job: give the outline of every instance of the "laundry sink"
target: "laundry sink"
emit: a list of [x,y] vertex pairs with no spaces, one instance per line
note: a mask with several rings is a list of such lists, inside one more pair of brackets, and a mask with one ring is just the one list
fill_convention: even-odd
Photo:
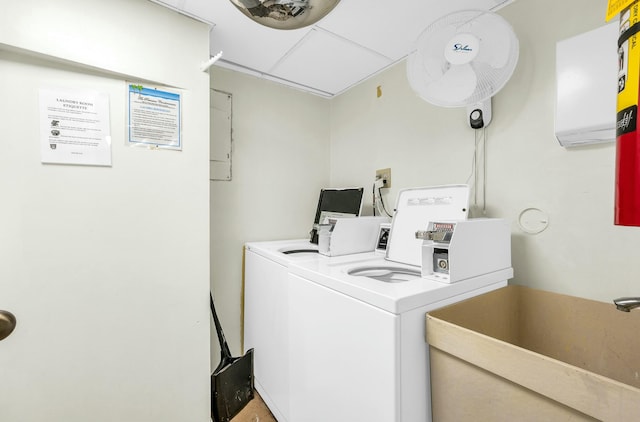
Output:
[[509,421],[601,420],[606,421],[634,420],[640,416],[640,310],[629,313],[620,312],[611,304],[512,285],[427,314],[426,330],[430,353],[433,420],[441,422],[474,420]]

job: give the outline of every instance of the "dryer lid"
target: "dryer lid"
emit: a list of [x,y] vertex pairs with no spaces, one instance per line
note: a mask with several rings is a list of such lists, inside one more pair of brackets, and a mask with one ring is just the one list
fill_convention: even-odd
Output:
[[455,220],[466,220],[468,215],[470,190],[468,185],[444,185],[442,186],[406,189],[399,192],[396,203],[395,212],[387,246],[386,259],[397,262],[420,267],[422,262],[421,255],[422,240],[415,238],[416,231],[426,230],[430,221]]

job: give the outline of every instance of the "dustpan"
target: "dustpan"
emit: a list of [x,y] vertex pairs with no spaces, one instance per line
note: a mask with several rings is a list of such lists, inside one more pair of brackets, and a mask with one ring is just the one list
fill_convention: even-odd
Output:
[[210,305],[221,350],[221,361],[211,376],[211,395],[212,417],[215,422],[228,422],[244,408],[254,398],[253,349],[248,350],[242,357],[232,357],[219,320],[215,310],[213,299],[210,293]]

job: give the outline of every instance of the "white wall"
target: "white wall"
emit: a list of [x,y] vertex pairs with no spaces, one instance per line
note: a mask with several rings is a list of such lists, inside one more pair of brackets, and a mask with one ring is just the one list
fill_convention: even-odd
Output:
[[[211,181],[211,268],[212,288],[224,330],[233,353],[240,353],[241,336],[242,254],[244,242],[253,241],[300,238],[308,237],[314,217],[320,189],[329,183],[329,103],[326,99],[263,80],[214,66],[212,70],[212,88],[231,93],[233,97],[232,114],[233,126],[232,181]],[[213,352],[213,362],[218,362],[218,354]]]
[[[208,57],[208,27],[145,0],[88,0],[80,3],[70,0],[25,0],[18,2],[3,2],[0,26],[0,89],[5,99],[0,105],[3,127],[0,160],[0,239],[0,308],[11,310],[19,317],[17,330],[0,345],[0,364],[3,382],[0,386],[0,420],[120,421],[210,421],[209,373],[209,315],[207,295],[209,288],[208,91],[210,78],[198,68]],[[40,163],[39,89],[95,90],[109,95],[112,167],[71,166]],[[183,92],[183,150],[179,152],[125,147],[126,81],[163,85]]]
[[[604,24],[605,3],[599,0],[579,1],[519,0],[499,11],[515,28],[520,41],[520,59],[514,75],[508,84],[493,100],[493,120],[488,130],[487,216],[505,218],[512,222],[515,282],[554,291],[607,301],[619,296],[640,294],[640,285],[636,280],[640,270],[637,249],[640,239],[640,229],[613,226],[613,208],[615,144],[585,147],[572,150],[562,149],[554,136],[555,42]],[[466,125],[464,110],[439,108],[426,103],[413,94],[406,80],[404,62],[332,100],[331,129],[331,183],[336,184],[353,183],[370,184],[376,168],[391,167],[393,185],[386,197],[392,204],[399,188],[465,182],[470,174],[475,133]],[[519,213],[529,207],[537,207],[549,214],[550,224],[547,230],[537,235],[525,234],[516,224]],[[376,99],[376,88],[380,84],[383,96]]]

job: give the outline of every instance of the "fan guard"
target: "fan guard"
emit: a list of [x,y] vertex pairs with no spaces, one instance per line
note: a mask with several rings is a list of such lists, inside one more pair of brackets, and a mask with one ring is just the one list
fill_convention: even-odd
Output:
[[488,100],[503,88],[513,73],[518,60],[519,48],[518,40],[510,24],[502,17],[492,12],[480,10],[463,10],[446,15],[428,26],[417,38],[414,49],[409,55],[407,61],[407,75],[411,87],[423,100],[435,105],[445,107],[462,107],[477,104]]

